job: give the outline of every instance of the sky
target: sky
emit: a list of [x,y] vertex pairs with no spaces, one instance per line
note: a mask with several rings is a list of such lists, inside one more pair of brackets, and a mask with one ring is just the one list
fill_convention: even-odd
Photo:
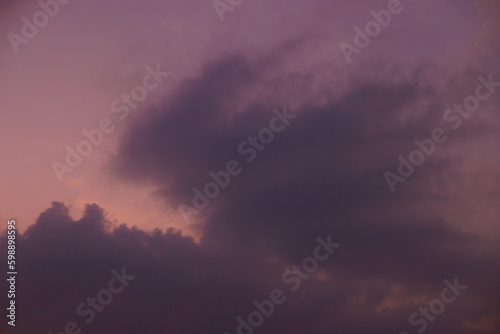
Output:
[[[498,285],[500,252],[500,149],[498,145],[500,121],[499,2],[492,0],[312,0],[118,1],[3,1],[0,6],[0,149],[2,160],[0,184],[0,231],[7,230],[9,221],[16,221],[16,326],[3,314],[0,333],[275,333],[442,333],[475,334],[500,332],[500,290]],[[2,271],[7,272],[7,239],[0,239]],[[8,283],[1,281],[0,305],[9,306]]]

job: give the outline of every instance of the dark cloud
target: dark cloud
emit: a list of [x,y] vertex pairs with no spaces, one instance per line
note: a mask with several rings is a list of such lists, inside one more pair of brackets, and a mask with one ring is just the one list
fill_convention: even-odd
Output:
[[[454,205],[452,186],[475,178],[467,173],[456,155],[435,154],[392,194],[382,174],[397,167],[397,156],[414,150],[414,138],[426,138],[435,126],[444,126],[440,120],[448,99],[460,101],[464,97],[462,88],[451,88],[442,98],[434,80],[421,71],[406,79],[358,80],[339,96],[325,92],[321,99],[309,99],[317,93],[295,86],[305,78],[276,64],[275,55],[254,61],[235,56],[207,65],[200,77],[185,81],[167,104],[142,116],[128,131],[111,166],[119,179],[153,183],[166,205],[191,204],[193,186],[200,188],[210,180],[208,172],[222,170],[228,160],[238,160],[244,169],[196,218],[203,235],[199,243],[175,230],[145,232],[136,228],[111,225],[98,205],[89,205],[80,220],[71,219],[66,206],[56,202],[19,238],[18,333],[60,331],[69,320],[77,321],[85,332],[100,333],[174,332],[235,333],[237,316],[245,317],[253,310],[252,301],[266,299],[275,287],[286,291],[287,301],[257,330],[262,333],[282,332],[303,333],[398,333],[403,330],[414,331],[408,323],[408,316],[440,295],[445,279],[455,279],[469,287],[429,327],[428,332],[480,333],[481,319],[493,319],[499,315],[498,262],[500,258],[499,241],[460,230],[444,213]],[[291,91],[302,103],[287,106],[298,116],[249,164],[236,150],[241,142],[268,125],[274,108],[282,110]],[[281,280],[282,272],[312,254],[318,237],[330,236],[343,246],[294,294]],[[87,326],[76,313],[76,306],[108,285],[113,268],[137,277]],[[466,124],[462,141],[491,131],[483,119]],[[473,86],[479,71],[459,77]],[[258,88],[272,93],[248,98]],[[454,149],[452,138],[439,149]],[[13,331],[2,323],[2,331]],[[411,116],[402,117],[410,109]]]
[[[461,326],[464,321],[476,322],[482,316],[495,311],[500,293],[497,286],[499,251],[498,246],[476,237],[455,231],[438,223],[431,226],[412,222],[393,227],[362,222],[346,224],[342,232],[334,220],[329,222],[333,241],[342,240],[343,244],[320,268],[321,274],[308,279],[293,294],[280,276],[292,263],[299,263],[312,253],[317,241],[305,237],[300,244],[288,245],[297,252],[288,256],[287,247],[277,244],[234,242],[215,246],[206,242],[198,243],[174,230],[146,232],[123,226],[111,226],[100,207],[88,205],[81,219],[74,221],[68,214],[68,208],[60,203],[53,203],[23,235],[18,237],[18,246],[17,323],[15,332],[2,322],[2,333],[60,332],[68,321],[76,321],[85,332],[99,333],[176,332],[235,333],[237,315],[245,317],[253,310],[252,301],[268,298],[271,290],[278,288],[286,292],[287,299],[258,331],[269,334],[278,330],[292,332],[339,333],[349,330],[354,333],[397,332],[408,327],[408,315],[417,310],[418,303],[411,303],[412,298],[438,299],[445,278],[452,280],[455,276],[468,287],[432,327],[432,331],[467,333]],[[112,269],[119,271],[125,267],[125,274],[136,276],[88,326],[84,321],[87,317],[78,316],[75,308],[89,297],[95,297],[100,290],[108,287]],[[400,306],[382,302],[391,297],[404,301]],[[2,307],[7,303],[2,295]],[[6,258],[2,255],[0,259],[5,264]]]
[[[443,177],[461,172],[454,165],[459,161],[457,157],[434,154],[403,184],[398,184],[397,196],[391,193],[383,175],[386,170],[395,171],[398,165],[397,155],[408,155],[415,147],[414,140],[429,138],[433,128],[443,127],[451,137],[450,124],[443,124],[442,115],[451,103],[460,102],[477,83],[477,76],[486,74],[475,70],[447,80],[453,85],[459,76],[463,84],[450,87],[441,97],[434,76],[440,75],[433,66],[420,67],[408,80],[359,81],[348,87],[346,94],[333,98],[327,93],[317,100],[308,100],[311,91],[281,93],[305,79],[299,74],[280,69],[263,61],[250,61],[237,56],[208,66],[200,77],[185,83],[164,109],[153,111],[132,127],[122,142],[119,154],[113,162],[114,172],[124,179],[148,180],[158,187],[158,192],[173,208],[182,203],[192,205],[193,188],[201,189],[210,179],[209,172],[223,170],[228,160],[237,160],[243,168],[242,174],[233,178],[230,185],[198,215],[204,226],[204,238],[239,235],[238,239],[269,238],[269,243],[280,242],[286,237],[291,241],[306,236],[312,238],[333,220],[353,219],[361,212],[387,211],[385,222],[397,223],[401,219],[407,219],[408,207],[446,205],[445,201],[431,191],[433,183],[444,183]],[[250,164],[238,151],[238,144],[267,126],[275,108],[281,108],[287,101],[266,96],[247,102],[243,97],[257,87],[274,92],[273,96],[304,96],[306,102],[291,109],[298,115]],[[491,132],[483,118],[478,118],[463,126],[462,138]],[[441,221],[443,216],[436,211],[434,215],[424,213],[425,219]],[[451,139],[439,148],[443,150],[453,146]],[[269,71],[274,74],[271,80],[267,80]],[[410,111],[416,116],[402,116]],[[302,231],[305,224],[310,232]]]

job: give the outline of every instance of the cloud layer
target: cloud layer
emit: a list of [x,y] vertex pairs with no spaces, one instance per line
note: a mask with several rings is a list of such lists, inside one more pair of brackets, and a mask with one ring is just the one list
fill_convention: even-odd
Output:
[[[198,244],[176,231],[146,233],[137,229],[111,225],[98,205],[89,205],[81,218],[76,221],[69,217],[67,207],[60,203],[54,203],[18,241],[18,266],[17,323],[16,332],[2,324],[5,333],[60,332],[68,322],[75,321],[83,331],[96,333],[179,332],[235,333],[238,316],[246,317],[254,308],[252,302],[268,299],[271,291],[279,289],[285,292],[287,299],[258,331],[264,333],[286,330],[291,332],[340,333],[348,330],[355,333],[392,332],[408,329],[408,316],[440,295],[444,280],[458,277],[458,283],[469,286],[435,323],[430,324],[432,331],[480,334],[480,330],[466,331],[466,325],[480,327],[482,322],[498,317],[498,301],[500,294],[497,284],[499,253],[498,245],[472,235],[459,232],[439,222],[408,221],[390,224],[376,224],[364,221],[341,222],[339,218],[323,222],[323,231],[331,231],[332,241],[340,241],[343,245],[294,292],[282,280],[282,274],[294,264],[300,265],[306,257],[312,256],[317,240],[308,236],[315,232],[324,239],[328,236],[318,230],[318,223],[309,220],[302,225],[302,235],[292,237],[299,219],[273,226],[281,231],[282,241],[269,243],[272,232],[262,233],[260,241],[250,232],[263,228],[247,224],[239,228],[245,232],[228,241],[226,236],[220,236],[218,243],[206,241]],[[95,319],[86,325],[87,316],[80,316],[76,311],[77,306],[107,287],[113,269],[119,271],[136,277],[100,312],[95,312]]]
[[[440,123],[444,101],[438,93],[438,82],[416,74],[403,80],[384,79],[351,84],[345,94],[335,96],[322,89],[324,97],[313,101],[308,97],[319,93],[302,89],[291,108],[297,116],[250,164],[236,151],[239,143],[268,125],[274,108],[286,104],[279,91],[289,89],[304,79],[280,68],[268,79],[272,64],[268,56],[254,62],[241,57],[230,57],[207,65],[200,76],[186,81],[164,107],[144,115],[125,135],[118,153],[110,167],[119,179],[153,183],[168,207],[192,201],[192,189],[209,182],[208,172],[221,170],[229,159],[239,160],[243,170],[197,217],[195,226],[203,233],[199,243],[175,230],[147,232],[110,223],[99,206],[90,204],[79,221],[71,218],[65,205],[54,202],[19,239],[19,332],[61,330],[69,320],[94,333],[181,332],[235,333],[238,315],[244,317],[254,310],[251,302],[266,299],[275,288],[287,291],[287,299],[258,332],[362,333],[412,331],[407,318],[420,307],[439,297],[446,279],[469,286],[429,327],[435,332],[474,333],[498,331],[499,297],[497,264],[500,259],[499,239],[465,231],[445,213],[455,207],[453,190],[478,177],[464,168],[465,152],[433,156],[393,194],[389,190],[382,173],[397,166],[396,156],[413,149],[413,139],[429,136],[429,131]],[[329,236],[343,246],[293,293],[282,280],[283,272],[312,254],[318,237]],[[88,326],[76,312],[76,306],[106,287],[114,269],[137,277]],[[482,117],[464,125],[463,141],[489,134],[491,129]],[[257,85],[276,93],[247,101]],[[464,82],[474,84],[478,73],[462,75]],[[460,102],[462,91],[449,89],[448,95]],[[401,118],[401,110],[416,109],[412,116]],[[456,143],[451,140],[438,150],[452,150]]]
[[[475,93],[480,77],[500,81],[497,38],[499,6],[492,3],[446,1],[405,3],[406,10],[348,66],[339,48],[340,40],[352,41],[353,26],[365,24],[371,9],[381,9],[387,2],[335,2],[316,0],[304,4],[298,1],[244,3],[224,23],[236,28],[225,35],[215,28],[213,49],[205,50],[196,43],[218,19],[211,7],[196,12],[201,19],[209,10],[214,20],[201,21],[188,28],[184,19],[167,20],[169,38],[180,39],[173,28],[193,36],[173,53],[181,71],[176,88],[157,98],[168,97],[132,117],[119,141],[119,146],[106,165],[109,178],[121,184],[148,185],[167,211],[181,216],[179,205],[193,206],[194,192],[213,180],[209,173],[225,170],[229,161],[236,161],[242,171],[181,229],[175,229],[167,216],[156,230],[147,231],[132,219],[117,226],[101,203],[87,205],[80,219],[71,218],[69,201],[53,202],[24,233],[18,235],[17,328],[0,323],[1,333],[60,333],[72,321],[85,333],[237,333],[238,317],[246,318],[256,309],[252,302],[266,300],[275,289],[283,290],[286,299],[255,333],[414,333],[421,327],[408,322],[414,313],[423,320],[420,309],[441,298],[447,283],[456,281],[468,287],[435,319],[425,321],[428,333],[493,334],[500,330],[500,289],[498,285],[500,254],[498,144],[500,86],[455,130],[443,114]],[[383,173],[398,173],[399,155],[409,160],[416,141],[430,138],[435,128],[441,128],[448,138],[392,192]],[[116,272],[135,277],[87,324],[76,309],[89,298],[103,296],[102,289],[112,289]],[[253,148],[255,160],[239,149],[271,125],[277,112],[296,114],[267,144]],[[342,245],[309,276],[296,268],[315,253],[319,237]],[[112,183],[80,179],[94,193]],[[272,6],[288,8],[278,21],[263,19],[273,15]],[[240,13],[249,13],[255,28],[251,29],[236,19]],[[183,3],[172,16],[193,12],[190,3]],[[286,273],[301,285],[295,292],[282,276]],[[126,41],[116,49],[131,47],[128,34],[118,33]],[[124,58],[146,51],[136,45]],[[140,8],[144,20],[156,7]],[[109,23],[105,14],[97,20],[103,27]],[[6,251],[0,252],[0,261],[5,267]],[[2,294],[0,306],[7,307],[6,295]],[[98,40],[106,46],[110,39],[106,35]]]

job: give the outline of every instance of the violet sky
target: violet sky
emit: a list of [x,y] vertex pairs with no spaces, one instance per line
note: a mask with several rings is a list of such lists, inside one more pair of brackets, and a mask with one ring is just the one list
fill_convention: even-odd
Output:
[[[480,88],[489,94],[467,118],[446,111],[475,93],[482,77],[500,83],[499,2],[492,0],[400,0],[400,12],[348,62],[341,46],[343,42],[355,46],[355,26],[364,30],[373,15],[397,0],[246,0],[223,14],[221,21],[212,1],[73,0],[59,7],[58,13],[16,52],[8,37],[11,32],[22,36],[23,16],[30,20],[41,7],[36,1],[4,1],[0,6],[0,133],[1,170],[0,221],[16,219],[18,234],[19,287],[16,329],[0,322],[0,333],[59,333],[67,322],[75,319],[83,333],[237,333],[237,316],[245,317],[255,309],[251,301],[267,299],[274,288],[285,290],[287,299],[254,333],[419,333],[409,322],[410,315],[439,297],[445,281],[455,279],[469,287],[424,329],[426,333],[500,333],[500,225],[500,133],[500,84]],[[89,325],[74,311],[78,304],[108,285],[111,270],[124,268],[136,277]],[[187,223],[178,207],[183,204],[193,207],[193,188],[201,189],[211,179],[208,172],[223,170],[231,159],[239,161],[242,172]],[[103,118],[110,118],[116,128],[60,182],[53,168],[54,161],[65,163],[67,145],[74,148],[85,138],[81,131],[96,129]],[[328,237],[342,245],[293,293],[282,281],[283,272],[313,254],[318,238]],[[397,175],[400,155],[408,159],[418,140],[430,139],[434,128],[443,129],[447,138],[392,192],[384,174],[389,171]],[[250,163],[237,151],[240,144],[266,127],[274,114],[285,109],[296,116]],[[113,111],[112,102],[142,83],[148,67],[171,73],[123,120]],[[7,256],[3,244],[0,258],[3,269]],[[2,281],[0,305],[7,304]]]

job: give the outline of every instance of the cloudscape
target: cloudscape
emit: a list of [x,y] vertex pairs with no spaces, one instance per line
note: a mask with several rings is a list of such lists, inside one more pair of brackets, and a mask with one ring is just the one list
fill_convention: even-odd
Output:
[[4,279],[0,282],[1,333],[101,334],[118,333],[200,333],[243,334],[284,332],[326,334],[417,333],[500,334],[500,213],[499,130],[500,85],[499,4],[495,1],[410,0],[308,1],[217,0],[213,1],[114,1],[43,0],[39,1],[6,1],[0,5],[0,97],[2,170],[0,212],[0,261]]

